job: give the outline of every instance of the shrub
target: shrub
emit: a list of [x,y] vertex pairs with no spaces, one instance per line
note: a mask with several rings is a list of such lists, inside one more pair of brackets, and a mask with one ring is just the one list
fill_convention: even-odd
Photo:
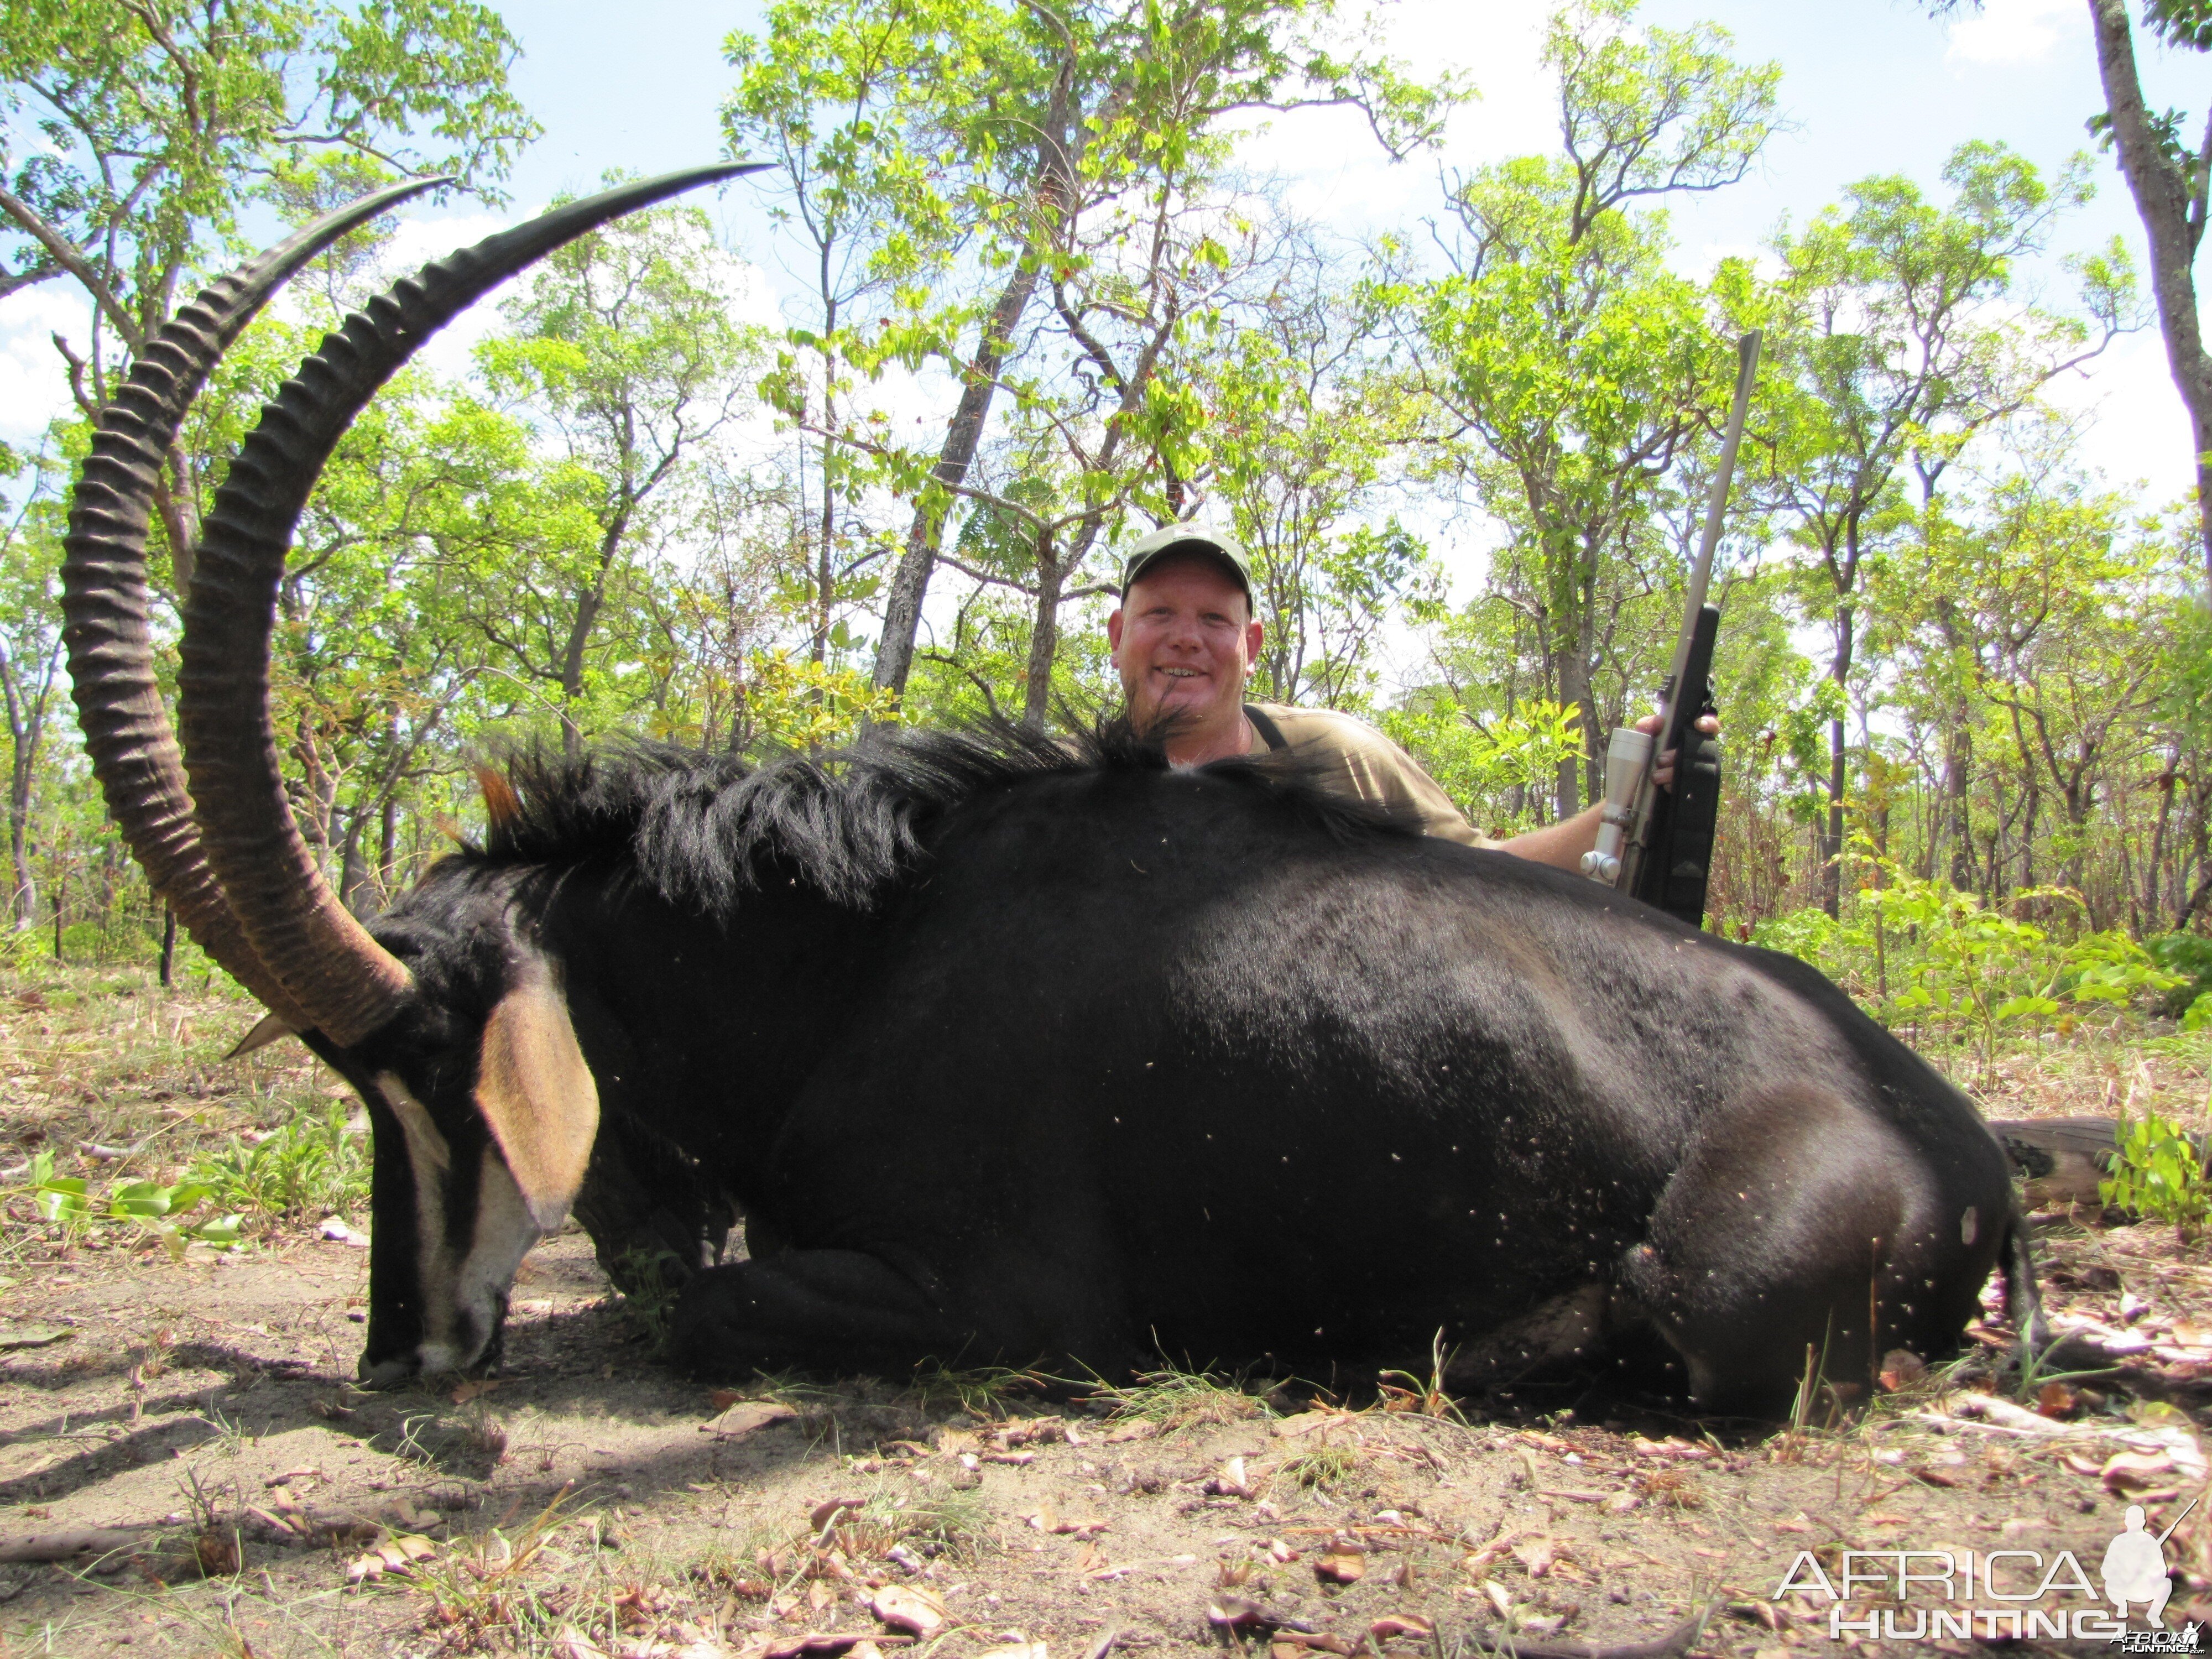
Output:
[[257,1144],[234,1136],[222,1150],[204,1156],[193,1164],[187,1179],[207,1188],[222,1207],[271,1215],[296,1214],[310,1218],[329,1212],[349,1217],[368,1200],[370,1159],[362,1133],[351,1126],[346,1103],[331,1102],[319,1114],[306,1109]]
[[2204,994],[2212,988],[2212,937],[2186,933],[2172,933],[2146,939],[2143,948],[2161,969],[2179,976],[2181,981],[2166,995],[2162,1011],[2195,1030],[2212,1022],[2212,999]]
[[2212,1212],[2212,1182],[2207,1182],[2200,1148],[2174,1121],[2148,1111],[2140,1121],[2122,1121],[2111,1176],[2099,1184],[2101,1199],[2154,1220],[2172,1222],[2192,1233]]

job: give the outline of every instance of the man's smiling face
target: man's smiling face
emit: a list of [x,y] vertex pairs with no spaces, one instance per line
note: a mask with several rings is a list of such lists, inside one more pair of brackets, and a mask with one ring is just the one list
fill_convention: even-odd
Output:
[[1241,752],[1242,741],[1224,749],[1232,732],[1242,738],[1244,681],[1261,640],[1261,625],[1251,617],[1247,594],[1225,565],[1209,554],[1197,551],[1169,556],[1150,566],[1125,593],[1122,606],[1108,619],[1108,633],[1133,724],[1141,732],[1168,714],[1181,716],[1178,740],[1170,749],[1205,747],[1212,752]]

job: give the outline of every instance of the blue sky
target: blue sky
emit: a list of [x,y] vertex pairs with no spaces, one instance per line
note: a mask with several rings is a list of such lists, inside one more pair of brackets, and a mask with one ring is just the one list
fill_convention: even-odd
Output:
[[[2101,102],[2081,0],[1991,0],[1980,16],[1938,24],[1913,5],[1885,0],[1828,6],[1797,0],[1649,0],[1644,18],[1675,27],[1708,18],[1733,31],[1740,55],[1781,62],[1784,103],[1796,130],[1775,137],[1754,176],[1725,191],[1680,202],[1673,216],[1683,267],[1702,272],[1722,253],[1755,250],[1785,215],[1802,221],[1869,173],[1902,171],[1933,188],[1948,152],[1968,138],[2001,139],[2050,168],[2088,143],[2081,123]],[[516,88],[547,131],[523,157],[511,185],[519,213],[562,191],[589,186],[610,167],[657,173],[720,155],[717,106],[732,78],[720,47],[732,29],[757,25],[758,9],[638,0],[611,15],[566,0],[513,0],[501,8],[525,48]],[[1547,6],[1530,0],[1401,0],[1380,13],[1395,49],[1418,66],[1451,64],[1469,72],[1484,96],[1454,122],[1443,161],[1462,167],[1551,144],[1555,131],[1534,53]],[[1254,159],[1285,176],[1300,208],[1354,234],[1433,210],[1437,161],[1384,162],[1355,117],[1320,111],[1281,116],[1249,145]],[[2188,433],[2154,331],[2124,342],[2058,397],[2095,415],[2086,453],[2115,480],[2143,479],[2154,503],[2176,496],[2188,483]],[[64,389],[47,332],[71,328],[82,308],[58,283],[0,304],[0,439],[31,436],[60,403]],[[2100,156],[2095,175],[2100,197],[2060,232],[2061,249],[2095,246],[2118,232],[2140,250],[2141,234],[2118,173]],[[2212,59],[2144,47],[2153,104],[2203,111],[2212,93]],[[717,209],[734,247],[762,263],[769,289],[784,287],[767,223],[742,184]],[[426,257],[484,233],[497,219],[465,203],[417,216],[406,244]],[[2063,293],[2056,264],[2036,275]]]

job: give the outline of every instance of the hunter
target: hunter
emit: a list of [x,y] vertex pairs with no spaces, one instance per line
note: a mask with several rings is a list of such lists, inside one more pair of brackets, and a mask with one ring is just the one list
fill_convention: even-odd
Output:
[[[1370,726],[1344,713],[1245,702],[1243,690],[1262,640],[1263,625],[1254,614],[1249,558],[1231,536],[1202,522],[1164,526],[1139,540],[1124,559],[1121,605],[1108,617],[1107,633],[1132,723],[1142,731],[1172,718],[1165,745],[1170,762],[1181,766],[1288,747],[1341,772],[1339,786],[1352,795],[1415,816],[1425,833],[1473,846],[1490,847],[1574,872],[1595,843],[1601,805],[1501,842],[1474,830],[1445,792],[1403,750]],[[1671,781],[1672,751],[1661,759],[1659,782]],[[1716,732],[1718,722],[1707,715],[1698,729]],[[1658,716],[1639,721],[1642,730],[1656,730]]]

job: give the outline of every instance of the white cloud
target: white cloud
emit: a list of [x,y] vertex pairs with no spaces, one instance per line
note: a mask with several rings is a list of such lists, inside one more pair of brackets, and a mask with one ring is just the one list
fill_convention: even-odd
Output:
[[58,331],[82,355],[88,348],[89,318],[88,307],[76,289],[58,279],[17,292],[0,307],[0,440],[24,447],[38,439],[50,422],[64,412],[71,404],[65,367],[50,337]]
[[2068,0],[1988,0],[1980,11],[1958,18],[1949,26],[1946,63],[1994,66],[2014,66],[2036,62],[2046,57],[2059,38],[2059,31],[2051,20],[2078,9]]
[[2153,329],[2122,338],[2081,374],[2063,375],[2048,388],[2047,398],[2057,407],[2090,416],[2078,446],[2080,457],[2113,485],[2143,484],[2146,505],[2155,508],[2180,499],[2194,484],[2189,418],[2171,379],[2161,337]]

